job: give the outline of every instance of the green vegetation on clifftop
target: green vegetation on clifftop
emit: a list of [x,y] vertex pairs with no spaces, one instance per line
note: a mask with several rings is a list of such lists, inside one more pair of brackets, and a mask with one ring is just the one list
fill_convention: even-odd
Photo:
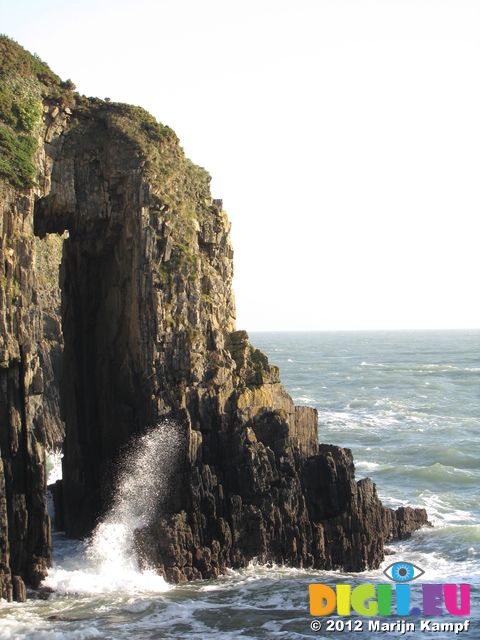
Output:
[[32,55],[15,42],[4,35],[0,35],[0,178],[20,188],[32,186],[35,172],[33,158],[37,145],[34,133],[43,113],[43,99],[55,101],[67,102],[72,100],[74,86],[70,81],[62,82],[38,56]]
[[97,154],[115,155],[117,166],[128,173],[134,165],[140,169],[150,185],[149,204],[150,224],[162,252],[166,251],[165,242],[168,234],[168,252],[157,268],[161,282],[167,283],[173,277],[183,282],[188,279],[192,283],[197,280],[199,269],[196,238],[204,219],[214,219],[222,213],[212,204],[210,189],[211,177],[205,169],[196,165],[187,158],[174,131],[156,120],[151,114],[141,107],[83,96],[74,91],[75,87],[70,80],[63,82],[37,55],[33,55],[8,37],[0,35],[0,180],[8,183],[17,188],[28,188],[34,185],[36,171],[34,161],[40,130],[39,125],[43,117],[48,125],[58,112],[68,113],[63,134],[67,136],[69,153],[79,158],[94,148]]

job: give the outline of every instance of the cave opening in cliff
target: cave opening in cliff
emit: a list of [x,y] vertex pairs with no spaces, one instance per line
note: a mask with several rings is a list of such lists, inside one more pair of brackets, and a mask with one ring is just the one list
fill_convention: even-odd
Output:
[[[143,237],[137,232],[138,219],[134,213],[132,230],[119,212],[121,223],[115,224],[105,215],[92,194],[96,193],[98,176],[95,163],[92,170],[96,176],[83,176],[85,183],[76,187],[70,203],[60,205],[58,196],[51,194],[34,202],[34,229],[36,233],[39,300],[44,324],[40,351],[45,375],[45,419],[53,428],[46,431],[55,434],[46,445],[52,450],[63,449],[63,503],[66,509],[64,520],[67,534],[75,538],[90,535],[98,520],[106,513],[114,490],[108,491],[108,476],[121,448],[136,433],[141,433],[154,424],[156,419],[151,409],[151,376],[144,376],[152,357],[145,336],[152,336],[154,321],[151,300],[151,288],[142,251]],[[73,202],[78,195],[80,204]]]
[[46,425],[47,451],[53,456],[62,450],[65,436],[65,427],[60,415],[60,404],[59,387],[61,364],[61,357],[63,350],[63,337],[61,317],[61,294],[59,280],[59,273],[64,241],[68,236],[68,232],[47,234],[42,238],[35,236],[35,259],[37,290],[37,300],[41,310],[42,326],[42,339],[39,344],[39,356],[43,373],[44,386],[43,401]]
[[47,500],[47,506],[53,529],[64,530],[62,487],[62,463],[65,434],[65,425],[61,417],[60,400],[60,388],[61,360],[64,346],[61,316],[61,294],[59,276],[64,241],[68,236],[68,231],[61,233],[46,233],[43,237],[35,236],[35,262],[37,293],[37,303],[41,312],[41,325],[42,337],[38,345],[38,353],[43,375],[43,410],[46,442]]

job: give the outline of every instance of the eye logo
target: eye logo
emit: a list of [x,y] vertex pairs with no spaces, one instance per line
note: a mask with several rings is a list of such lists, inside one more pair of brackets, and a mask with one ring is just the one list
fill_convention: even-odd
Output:
[[415,580],[425,573],[422,569],[412,564],[404,562],[398,562],[390,565],[384,570],[384,574],[390,579],[396,582],[403,583]]

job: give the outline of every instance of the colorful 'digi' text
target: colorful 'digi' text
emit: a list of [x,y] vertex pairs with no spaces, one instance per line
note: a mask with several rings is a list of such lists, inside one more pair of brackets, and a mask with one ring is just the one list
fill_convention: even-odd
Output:
[[[339,616],[351,616],[351,610],[362,616],[417,615],[436,616],[443,615],[445,606],[446,612],[454,616],[468,616],[470,612],[470,584],[421,584],[421,597],[419,592],[417,598],[422,600],[422,608],[416,607],[411,608],[411,584],[380,584],[376,585],[368,583],[353,588],[348,584],[336,584],[334,589],[327,585],[321,584],[309,584],[310,600],[310,614],[317,617],[330,615],[336,610]],[[395,595],[395,607],[392,606]]]

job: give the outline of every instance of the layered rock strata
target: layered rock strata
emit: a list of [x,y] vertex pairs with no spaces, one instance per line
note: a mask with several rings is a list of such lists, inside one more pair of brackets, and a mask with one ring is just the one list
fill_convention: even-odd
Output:
[[[172,488],[147,527],[136,533],[135,544],[141,561],[176,582],[217,575],[229,567],[240,567],[252,561],[287,563],[297,566],[359,570],[377,566],[383,558],[383,543],[393,535],[403,536],[427,522],[424,510],[391,512],[380,504],[371,480],[355,481],[352,452],[330,445],[319,445],[316,410],[295,406],[280,382],[278,369],[249,343],[247,333],[235,330],[235,306],[232,288],[233,252],[229,236],[230,226],[220,200],[211,200],[209,174],[186,159],[175,134],[139,108],[81,97],[69,91],[55,95],[45,90],[42,100],[42,116],[36,125],[35,184],[30,187],[5,187],[2,251],[12,261],[5,275],[18,273],[20,303],[3,295],[5,393],[2,400],[1,441],[5,489],[0,491],[1,548],[5,565],[35,584],[50,560],[49,533],[45,502],[44,448],[47,440],[41,406],[44,387],[38,346],[43,340],[35,275],[33,232],[42,239],[48,234],[65,234],[61,269],[63,350],[60,386],[61,413],[66,425],[63,488],[66,532],[72,536],[88,535],[110,504],[112,470],[133,435],[147,431],[165,419],[177,421],[183,444],[170,479]],[[29,238],[18,237],[11,253],[5,252],[17,229]],[[20,487],[25,502],[16,507]]]

